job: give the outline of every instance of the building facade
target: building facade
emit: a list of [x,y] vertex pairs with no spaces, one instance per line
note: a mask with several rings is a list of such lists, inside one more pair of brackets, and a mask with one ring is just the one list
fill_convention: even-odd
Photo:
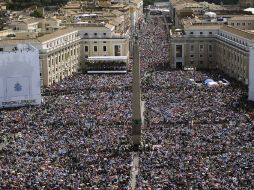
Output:
[[80,61],[80,37],[78,34],[78,30],[72,29],[62,29],[64,30],[59,30],[50,34],[37,38],[38,43],[34,44],[37,49],[39,49],[40,53],[41,81],[42,79],[43,86],[49,86],[55,83],[60,81],[66,77],[71,75],[77,72],[79,68],[80,64],[79,59]]
[[125,56],[129,57],[129,36],[126,34],[115,33],[115,26],[108,24],[105,25],[101,24],[95,24],[79,23],[81,24],[76,23],[75,24],[69,25],[68,24],[69,28],[71,26],[77,30],[80,37],[81,38],[80,43],[80,57],[81,63],[84,63],[86,58],[94,56]]
[[228,19],[228,25],[242,30],[254,30],[254,15],[245,15],[243,16],[236,16]]
[[248,85],[249,73],[250,51],[250,47],[254,46],[253,38],[254,40],[254,33],[237,29],[229,26],[215,24],[217,25],[193,25],[189,27],[184,30],[184,34],[180,34],[171,37],[170,42],[170,64],[172,68],[180,68],[188,66],[195,67],[199,69],[218,69],[224,72],[230,76]]
[[241,8],[245,8],[254,7],[254,0],[239,0],[239,3]]

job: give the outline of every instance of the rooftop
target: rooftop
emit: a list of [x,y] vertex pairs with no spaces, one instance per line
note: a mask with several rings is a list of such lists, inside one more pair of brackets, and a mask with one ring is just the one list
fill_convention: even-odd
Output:
[[0,44],[3,45],[11,45],[22,44],[26,44],[40,42],[36,39],[6,39],[4,40],[0,40]]
[[191,25],[185,29],[190,30],[197,30],[195,29],[200,30],[206,30],[208,29],[215,30],[219,29],[223,26],[219,24],[193,24],[195,25]]
[[235,16],[231,18],[227,19],[230,21],[242,21],[240,20],[244,21],[246,20],[253,21],[254,21],[254,15],[238,15],[240,16]]
[[246,31],[235,28],[227,25],[228,26],[224,25],[221,29],[227,32],[235,34],[239,36],[241,36],[250,40],[254,40],[254,33],[250,31]]
[[78,31],[78,30],[70,28],[66,28],[64,29],[58,30],[55,32],[48,34],[47,34],[43,36],[38,38],[38,41],[43,42],[47,41],[51,39],[56,38],[69,33],[73,32]]

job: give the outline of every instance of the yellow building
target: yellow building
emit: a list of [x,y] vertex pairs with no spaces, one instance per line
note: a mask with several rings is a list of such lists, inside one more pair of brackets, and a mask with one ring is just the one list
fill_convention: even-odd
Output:
[[254,0],[239,0],[239,3],[241,8],[245,8],[254,7]]
[[50,34],[37,38],[38,42],[35,46],[40,50],[40,57],[41,75],[43,82],[43,86],[49,86],[54,83],[58,82],[68,76],[69,76],[78,71],[80,64],[79,60],[80,58],[80,37],[78,34],[78,30],[72,29],[62,29],[64,30],[59,30]]
[[248,31],[244,31],[230,26],[215,24],[208,24],[204,25],[200,24],[194,24],[181,31],[177,32],[172,35],[170,41],[170,66],[173,68],[182,68],[188,66],[195,67],[199,69],[218,69],[224,72],[230,76],[246,84],[248,84],[249,73],[250,49],[254,44],[254,33]]
[[228,19],[228,25],[232,26],[239,29],[246,30],[254,30],[254,15],[238,15],[240,16],[235,16]]

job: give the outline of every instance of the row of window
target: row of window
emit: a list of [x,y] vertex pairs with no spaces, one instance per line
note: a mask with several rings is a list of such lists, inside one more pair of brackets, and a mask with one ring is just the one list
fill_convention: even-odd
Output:
[[75,49],[71,50],[70,51],[66,53],[61,53],[63,54],[54,57],[54,55],[50,56],[48,56],[49,60],[48,61],[48,66],[50,67],[52,67],[50,66],[54,64],[54,60],[55,58],[55,63],[57,64],[61,62],[61,61],[65,61],[67,59],[71,56],[71,57],[77,55],[78,51],[78,48],[73,48]]
[[[205,34],[203,32],[199,32],[200,36],[201,35]],[[193,33],[195,32],[190,32],[191,35],[195,34]],[[209,32],[209,35],[214,34],[211,32]]]
[[[88,44],[90,42],[84,41],[84,44]],[[99,42],[96,41],[92,42],[97,44]],[[107,41],[103,41],[103,43],[107,43]]]
[[[183,55],[183,46],[181,45],[176,45],[176,49],[175,47],[176,51],[176,56],[177,58],[181,58]],[[204,52],[205,48],[206,47],[202,44],[199,45],[199,50],[200,52]],[[208,51],[211,52],[213,48],[212,49],[212,45],[208,45]],[[191,45],[190,47],[190,51],[193,52],[195,47],[193,46],[195,45]]]
[[[204,51],[204,47],[205,48],[203,44],[200,44],[199,46],[199,50],[202,51]],[[190,51],[194,51],[195,49],[194,45],[191,45],[190,47]],[[212,49],[212,45],[208,45],[208,51],[212,51],[213,47]]]
[[[205,56],[203,54],[199,54],[199,57],[202,58]],[[196,56],[192,54],[191,53],[190,57],[193,58]],[[212,56],[212,54],[207,55],[209,56],[210,59]]]
[[[243,22],[242,25],[243,26],[247,25],[250,26],[252,24],[249,22],[247,23]],[[240,26],[242,24],[240,23],[236,23],[236,26]],[[231,23],[231,26],[235,26],[235,23]]]
[[[88,36],[89,34],[88,33],[84,33],[84,37]],[[93,33],[94,36],[97,36],[99,34],[97,33]],[[108,33],[103,33],[103,36],[106,36],[107,34]]]
[[[98,51],[98,46],[94,46],[94,47],[93,51],[96,52]],[[87,46],[85,46],[85,52],[88,52],[89,51],[89,47]],[[107,50],[107,46],[103,46],[103,51],[106,52]]]
[[52,47],[59,45],[64,42],[67,41],[75,39],[78,35],[76,32],[75,34],[73,34],[63,37],[59,39],[55,40],[54,41],[47,44],[47,48]]

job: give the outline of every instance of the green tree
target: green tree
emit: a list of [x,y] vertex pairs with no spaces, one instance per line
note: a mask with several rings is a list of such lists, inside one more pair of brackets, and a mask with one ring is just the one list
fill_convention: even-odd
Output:
[[30,16],[39,18],[43,18],[43,13],[41,11],[35,10],[33,10],[35,11],[31,13]]

